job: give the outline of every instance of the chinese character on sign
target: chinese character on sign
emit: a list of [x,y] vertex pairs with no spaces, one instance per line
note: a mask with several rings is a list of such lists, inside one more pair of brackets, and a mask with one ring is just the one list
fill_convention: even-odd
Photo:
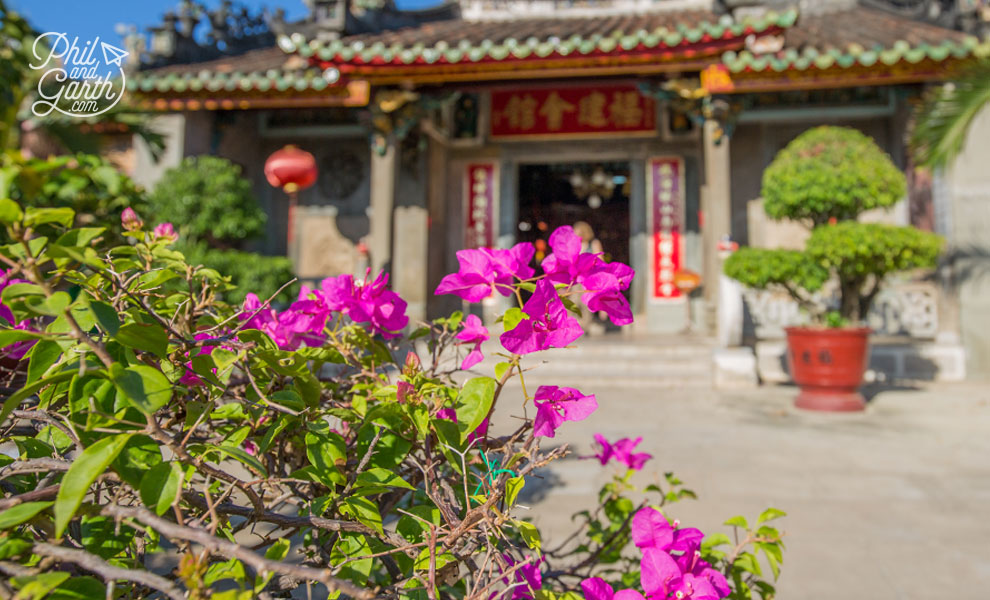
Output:
[[564,113],[574,111],[574,105],[562,99],[557,92],[552,92],[543,104],[539,112],[540,116],[545,117],[548,129],[552,131],[559,131],[563,123]]
[[467,198],[465,232],[465,248],[491,247],[494,242],[493,218],[496,189],[496,163],[480,163],[468,165],[466,175],[466,186]]
[[618,127],[633,127],[639,125],[643,119],[643,111],[640,105],[640,100],[641,96],[637,91],[613,92],[612,101],[609,107],[610,118],[613,124]]
[[528,93],[523,96],[513,95],[508,102],[503,113],[504,117],[508,121],[510,129],[521,130],[530,130],[534,128],[536,124],[536,118],[537,102],[533,96]]
[[653,241],[653,297],[657,299],[676,299],[682,295],[675,281],[677,273],[681,267],[680,228],[680,212],[683,199],[683,188],[682,184],[683,164],[679,158],[654,158],[649,161],[648,172],[648,182],[650,198]]
[[580,98],[578,109],[578,120],[579,124],[595,128],[602,128],[607,126],[608,122],[605,115],[605,108],[607,100],[606,95],[598,91],[594,91]]

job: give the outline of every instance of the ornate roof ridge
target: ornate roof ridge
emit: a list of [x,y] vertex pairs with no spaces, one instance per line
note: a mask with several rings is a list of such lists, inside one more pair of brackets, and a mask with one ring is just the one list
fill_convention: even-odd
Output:
[[[773,29],[787,28],[795,23],[798,13],[795,8],[779,12],[771,11],[759,16],[749,17],[738,21],[724,16],[717,19],[700,21],[692,26],[658,27],[649,30],[641,28],[634,31],[614,31],[607,35],[596,33],[586,36],[576,33],[562,39],[551,34],[544,37],[530,36],[521,40],[511,37],[495,40],[488,38],[476,43],[463,39],[455,44],[442,40],[428,46],[420,42],[406,44],[398,42],[387,44],[375,37],[388,37],[363,34],[331,41],[309,40],[300,35],[279,37],[279,45],[285,52],[293,52],[307,59],[338,64],[452,64],[464,62],[498,62],[503,60],[604,54],[642,49],[673,48],[715,39],[731,38]],[[558,22],[562,20],[554,17],[520,18],[518,22]],[[507,21],[482,21],[487,24],[514,22]]]

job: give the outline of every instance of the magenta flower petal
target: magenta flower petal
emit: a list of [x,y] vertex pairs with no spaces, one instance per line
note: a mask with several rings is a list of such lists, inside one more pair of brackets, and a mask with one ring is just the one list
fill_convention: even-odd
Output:
[[632,538],[636,546],[640,548],[657,548],[664,550],[670,547],[674,540],[674,529],[663,514],[651,507],[644,507],[633,516],[631,528]]
[[614,591],[612,587],[600,577],[594,577],[583,580],[580,585],[584,594],[585,600],[612,600],[614,595]]
[[676,587],[680,585],[682,576],[681,570],[675,561],[668,553],[656,548],[646,548],[641,559],[641,584],[647,597],[667,598],[669,593],[673,592]]
[[559,413],[551,403],[537,404],[537,413],[534,422],[534,435],[537,437],[547,437],[551,438],[555,437],[555,430],[561,426],[565,419],[563,415]]
[[545,279],[537,283],[533,294],[523,307],[523,311],[529,318],[522,321],[513,329],[499,336],[501,343],[507,350],[520,355],[550,348],[560,348],[568,345],[580,337],[583,332],[578,321],[568,313],[552,284]]

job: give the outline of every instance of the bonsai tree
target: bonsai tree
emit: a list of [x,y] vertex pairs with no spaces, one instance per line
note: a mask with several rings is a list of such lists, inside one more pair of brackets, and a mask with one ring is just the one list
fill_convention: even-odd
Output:
[[[158,219],[175,224],[180,241],[177,247],[194,263],[199,263],[230,276],[236,287],[228,291],[226,298],[233,301],[242,301],[247,290],[254,290],[262,296],[273,295],[293,274],[291,261],[281,256],[266,256],[246,251],[247,243],[263,236],[267,217],[256,199],[250,182],[243,177],[240,167],[226,159],[206,155],[185,158],[179,166],[166,172],[149,197],[150,210]],[[285,289],[275,297],[278,302],[288,301],[292,296],[290,289]]]
[[[868,209],[891,207],[906,193],[906,181],[903,174],[870,138],[853,129],[823,126],[805,132],[781,151],[764,173],[762,190],[765,211],[773,220],[790,219],[803,222],[814,228],[803,251],[777,249],[743,248],[726,261],[724,268],[727,275],[754,289],[776,288],[788,292],[817,323],[826,320],[832,325],[860,322],[864,319],[888,274],[909,269],[934,267],[943,242],[938,236],[909,227],[855,222],[856,217]],[[838,302],[830,307],[814,297],[831,279],[838,283]]]

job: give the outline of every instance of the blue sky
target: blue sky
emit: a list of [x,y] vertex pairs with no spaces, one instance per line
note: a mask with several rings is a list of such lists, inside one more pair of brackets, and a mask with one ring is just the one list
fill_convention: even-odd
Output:
[[[8,6],[27,16],[33,25],[42,32],[48,31],[65,32],[70,38],[77,36],[82,40],[90,40],[98,36],[110,43],[119,42],[120,38],[115,32],[117,24],[133,24],[143,29],[159,23],[162,14],[178,5],[178,0],[7,0]],[[289,20],[301,18],[307,13],[303,0],[242,0],[243,4],[255,9],[263,7],[281,7],[285,9]],[[438,0],[396,0],[400,8],[418,8],[437,4]],[[204,4],[211,8],[219,5],[219,0],[205,0]]]

